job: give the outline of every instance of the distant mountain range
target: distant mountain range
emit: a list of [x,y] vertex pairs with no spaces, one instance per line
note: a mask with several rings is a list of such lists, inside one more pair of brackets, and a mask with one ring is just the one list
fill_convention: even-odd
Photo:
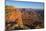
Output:
[[26,8],[15,8],[21,11],[28,12],[32,12],[33,11],[37,13],[38,14],[44,14],[44,9],[38,9]]

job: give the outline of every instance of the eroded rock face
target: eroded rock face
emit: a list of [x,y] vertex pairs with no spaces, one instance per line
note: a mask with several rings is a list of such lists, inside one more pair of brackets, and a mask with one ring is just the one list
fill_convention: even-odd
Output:
[[[23,28],[22,16],[21,18],[22,14],[21,11],[17,10],[19,9],[13,8],[12,9],[9,5],[9,7],[6,7],[6,22],[10,23],[10,22],[14,23],[13,22],[17,23],[15,24],[15,28],[17,26],[18,28],[18,26],[22,28]],[[7,14],[7,12],[8,12],[8,13]]]
[[[30,11],[28,8],[25,8],[23,9],[23,8],[14,8],[14,7],[10,7],[10,6],[9,7],[6,7],[6,10],[5,11],[6,11],[6,22],[10,24],[7,24],[7,27],[9,27],[8,29],[16,29],[16,28],[19,29],[19,28],[26,29],[27,28],[28,29],[29,28],[30,29],[31,28],[32,29],[32,28],[35,28],[35,27],[38,28],[39,26],[43,26],[42,22],[41,21],[42,21],[42,17],[36,13],[34,10],[31,9]],[[38,24],[38,26],[37,25]],[[28,10],[27,9],[28,9]],[[27,10],[27,11],[26,10]],[[29,10],[29,11],[28,10]],[[40,19],[39,18],[40,18]],[[43,22],[44,23],[44,22]],[[40,24],[40,25],[39,25]],[[42,24],[42,25],[41,24]]]

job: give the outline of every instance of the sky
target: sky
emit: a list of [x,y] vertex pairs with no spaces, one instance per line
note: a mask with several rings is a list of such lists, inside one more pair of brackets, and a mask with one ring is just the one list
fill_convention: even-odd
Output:
[[39,9],[43,9],[44,7],[44,3],[42,2],[30,2],[18,1],[6,1],[6,5],[15,6],[13,7],[20,8],[28,8]]

